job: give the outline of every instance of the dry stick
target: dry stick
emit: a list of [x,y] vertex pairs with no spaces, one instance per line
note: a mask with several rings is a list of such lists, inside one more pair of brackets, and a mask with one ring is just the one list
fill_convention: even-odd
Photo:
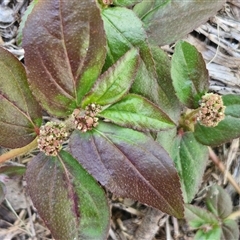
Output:
[[37,138],[35,138],[32,142],[25,146],[21,148],[13,149],[5,153],[0,156],[0,164],[11,159],[21,155],[25,154],[29,152],[37,147]]
[[143,219],[141,224],[137,229],[134,235],[133,240],[150,240],[154,238],[159,228],[159,221],[164,215],[165,214],[156,209],[149,207]]
[[[233,139],[232,143],[231,143],[227,158],[226,165],[226,172],[228,172],[231,165],[233,161],[236,157],[237,152],[239,148],[239,138],[235,139]],[[222,183],[226,184],[226,178],[224,175],[224,182]]]
[[169,221],[169,217],[166,222],[166,239],[168,240],[172,240],[171,231]]
[[237,211],[236,211],[230,214],[227,218],[228,219],[237,220],[235,219],[240,218],[240,210],[239,210]]
[[232,176],[228,171],[226,171],[224,164],[223,164],[211,148],[209,146],[208,150],[209,148],[209,155],[211,159],[222,172],[224,175],[225,173],[225,175],[228,180],[232,185],[238,193],[239,195],[240,193],[240,188],[233,177]]
[[174,228],[174,239],[179,239],[180,234],[179,230],[179,226],[178,221],[175,217],[172,217],[172,220]]

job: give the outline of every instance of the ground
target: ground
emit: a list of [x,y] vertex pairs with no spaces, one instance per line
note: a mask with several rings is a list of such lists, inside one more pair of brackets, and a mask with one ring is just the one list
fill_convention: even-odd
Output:
[[[195,45],[203,55],[210,73],[210,89],[221,94],[233,93],[240,94],[240,53],[239,49],[240,31],[240,3],[236,0],[231,0],[226,3],[221,11],[207,22],[186,36],[186,40]],[[194,233],[183,219],[180,221],[168,215],[147,207],[137,202],[127,199],[118,198],[109,193],[109,198],[111,203],[112,215],[111,228],[109,234],[109,240],[150,239],[146,233],[145,238],[141,228],[136,233],[136,229],[147,222],[146,226],[151,225],[151,230],[156,229],[157,234],[154,239],[158,240],[163,239],[184,239],[188,240],[193,239]],[[0,240],[19,240],[30,239],[28,240],[52,239],[50,232],[45,226],[31,202],[26,191],[26,184],[24,178],[13,178],[7,180],[6,184],[8,193],[5,201],[0,205]],[[10,51],[20,59],[23,59],[23,52],[22,48],[17,46],[15,41],[17,32],[22,15],[30,1],[28,0],[0,0],[0,46],[4,47]],[[226,177],[226,171],[224,174],[220,169],[210,158],[208,163],[200,189],[194,200],[194,205],[202,205],[207,186],[214,184],[218,184],[224,187],[231,197],[235,208],[239,208],[239,192],[229,183]],[[231,174],[237,183],[240,184],[240,160],[239,139],[236,139],[215,149],[214,149],[218,157],[227,171]],[[9,164],[14,163],[25,165],[31,160],[33,153],[12,160]],[[164,50],[170,54],[172,53],[174,45],[163,46]],[[7,149],[0,149],[0,153],[4,153]]]

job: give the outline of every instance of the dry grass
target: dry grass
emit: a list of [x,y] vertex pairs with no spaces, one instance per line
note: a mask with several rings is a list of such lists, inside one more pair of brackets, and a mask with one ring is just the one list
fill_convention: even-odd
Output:
[[[211,18],[209,22],[201,26],[185,38],[197,47],[201,51],[209,69],[210,76],[211,90],[222,94],[231,93],[235,93],[240,94],[240,48],[239,44],[240,38],[240,5],[238,1],[231,0],[227,2],[219,14]],[[0,207],[0,240],[22,240],[27,239],[31,240],[52,239],[49,231],[45,226],[27,195],[24,179],[20,178],[10,179],[6,183],[8,192],[7,199]],[[108,194],[111,203],[112,215],[111,228],[109,234],[109,240],[128,240],[132,239],[143,218],[149,210],[146,206],[128,199],[115,198],[112,194]],[[13,0],[6,1],[0,1],[0,44],[16,55],[19,59],[23,59],[23,51],[21,47],[16,46],[15,41],[16,33],[22,14],[25,10],[30,0],[21,1]],[[154,239],[165,239],[169,240],[174,239],[184,239],[188,240],[193,239],[194,233],[189,227],[185,221],[180,221],[163,213],[158,212],[154,212],[155,219],[151,219],[158,229],[158,233]],[[202,207],[204,198],[209,185],[218,184],[225,188],[232,198],[235,208],[239,208],[239,194],[232,185],[228,183],[226,173],[222,173],[219,169],[213,162],[209,160],[205,173],[201,187],[194,200],[194,204]],[[240,184],[240,160],[239,139],[237,139],[216,149],[216,153],[223,163],[226,169],[233,177],[238,184]],[[16,159],[12,159],[13,162],[26,165],[33,155],[27,155]],[[172,50],[171,46],[164,46],[165,50],[171,52]],[[7,3],[8,8],[3,8],[3,3]]]

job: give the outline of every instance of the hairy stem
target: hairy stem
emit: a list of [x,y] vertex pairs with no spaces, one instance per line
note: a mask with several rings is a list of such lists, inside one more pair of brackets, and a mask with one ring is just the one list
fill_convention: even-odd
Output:
[[224,174],[226,174],[226,177],[228,180],[232,185],[238,193],[239,195],[240,193],[240,188],[238,184],[237,184],[235,180],[232,176],[227,170],[226,172],[226,169],[224,165],[217,156],[211,148],[209,146],[209,155],[211,159],[222,172]]
[[149,207],[143,219],[141,224],[137,229],[134,235],[133,240],[150,240],[154,238],[159,228],[159,221],[164,215],[165,214],[156,209]]
[[199,109],[194,109],[196,110],[187,110],[187,112],[181,116],[180,120],[179,121],[179,127],[184,129],[186,131],[190,131],[194,132],[194,127],[196,122],[198,111],[199,113]]
[[13,149],[5,153],[0,156],[0,164],[13,158],[27,153],[36,148],[37,146],[37,138],[35,138],[32,142],[25,146],[21,148]]

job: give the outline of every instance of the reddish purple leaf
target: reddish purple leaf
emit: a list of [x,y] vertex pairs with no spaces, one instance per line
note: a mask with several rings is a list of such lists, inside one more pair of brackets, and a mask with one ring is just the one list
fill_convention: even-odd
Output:
[[42,114],[40,106],[34,98],[29,88],[27,80],[26,73],[24,67],[20,61],[9,52],[0,47],[0,145],[4,147],[11,148],[17,148],[22,147],[33,141],[36,136],[37,129],[41,124]]
[[71,152],[84,168],[102,184],[115,194],[138,200],[151,206],[159,209],[169,214],[179,218],[183,218],[183,202],[180,183],[178,175],[173,163],[166,151],[152,139],[141,133],[130,129],[119,127],[115,125],[107,123],[100,123],[97,129],[91,132],[83,133],[76,131],[71,136],[69,145]]
[[32,90],[43,106],[50,114],[63,117],[69,115],[73,109],[80,105],[81,99],[91,88],[101,71],[105,58],[106,46],[106,40],[100,13],[95,1],[83,0],[79,1],[75,0],[68,1],[53,0],[49,1],[40,1],[34,8],[31,14],[28,16],[23,33],[23,46],[25,50],[25,61],[28,71],[28,75]]
[[17,164],[18,163],[13,162],[13,163],[10,164],[12,165],[2,165],[0,168],[0,174],[4,174],[10,177],[20,176],[24,175],[25,171],[26,173],[26,168],[23,164],[22,166]]
[[62,150],[57,157],[46,156],[42,153],[41,153],[34,157],[28,166],[26,176],[29,192],[32,200],[40,215],[43,219],[50,230],[53,237],[57,240],[75,240],[73,239],[90,240],[94,239],[101,240],[105,240],[107,237],[109,229],[109,222],[110,216],[108,204],[104,191],[96,182],[79,164],[70,154]]

